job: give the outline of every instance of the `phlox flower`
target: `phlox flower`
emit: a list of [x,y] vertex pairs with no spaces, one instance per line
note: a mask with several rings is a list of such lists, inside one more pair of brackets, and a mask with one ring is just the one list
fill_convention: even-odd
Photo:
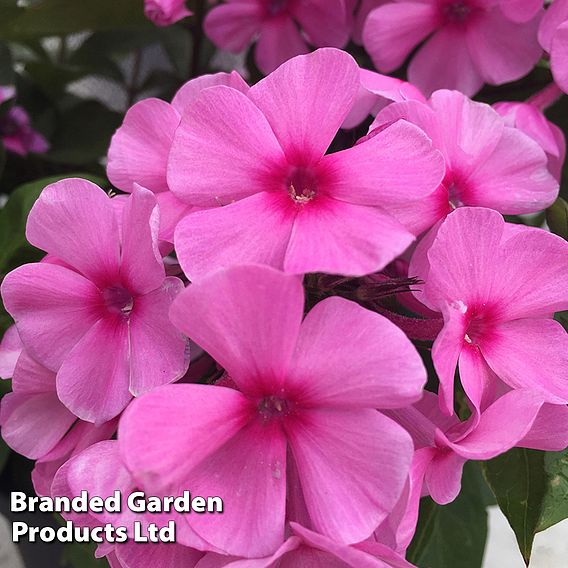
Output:
[[401,66],[412,51],[425,40],[424,44],[413,57],[408,68],[408,79],[427,95],[440,88],[458,89],[469,96],[476,94],[485,82],[496,85],[519,79],[528,73],[538,61],[542,51],[536,38],[542,10],[542,0],[426,0],[418,1],[394,0],[373,10],[367,18],[363,33],[364,45],[378,70],[387,74]]
[[57,375],[56,384],[58,397],[71,412],[83,420],[100,424],[117,416],[132,398],[156,386],[178,380],[187,370],[186,339],[169,323],[168,310],[172,299],[184,286],[178,278],[166,277],[163,263],[157,249],[158,212],[154,194],[138,187],[124,202],[111,199],[96,185],[82,179],[68,179],[46,187],[29,213],[26,231],[27,241],[58,259],[58,264],[43,262],[24,265],[8,274],[2,284],[2,296],[6,308],[15,320],[18,332],[28,354]]
[[[241,266],[220,271],[188,287],[172,305],[171,320],[216,359],[238,388],[207,385],[180,384],[161,387],[134,402],[120,420],[119,443],[127,467],[141,485],[157,494],[188,488],[194,495],[219,495],[225,502],[223,515],[185,516],[186,522],[203,539],[227,555],[261,557],[273,554],[284,541],[286,509],[301,500],[307,527],[344,545],[364,541],[391,511],[405,486],[412,453],[412,442],[403,429],[375,409],[403,407],[419,399],[425,379],[425,368],[411,343],[399,329],[383,317],[339,297],[323,300],[303,320],[304,296],[300,279],[263,266]],[[298,485],[302,492],[287,490],[287,484]]]
[[344,47],[349,39],[351,17],[348,0],[227,0],[226,2],[213,8],[206,17],[204,24],[204,31],[214,44],[221,49],[236,53],[243,51],[256,39],[255,60],[260,71],[267,75],[287,60],[309,51],[308,44],[318,47]]
[[[12,152],[21,156],[25,156],[30,153],[35,153],[39,154],[47,152],[49,145],[45,138],[32,127],[30,117],[24,108],[16,105],[8,109],[4,114],[0,116],[0,139],[7,151]],[[15,92],[13,88],[0,86],[0,104],[10,99],[14,96]]]
[[566,153],[566,143],[564,134],[558,126],[547,120],[543,112],[533,104],[521,102],[500,102],[492,106],[504,119],[505,124],[518,129],[536,141],[546,153],[548,160],[548,169],[556,179],[560,181]]
[[160,99],[148,98],[133,105],[125,115],[123,123],[113,136],[108,153],[107,175],[112,184],[123,191],[130,193],[139,185],[155,193],[160,211],[160,225],[159,236],[161,240],[172,243],[174,230],[178,222],[194,208],[179,200],[170,192],[166,179],[167,162],[176,129],[186,108],[190,105],[203,89],[216,85],[226,85],[246,93],[249,87],[237,72],[203,75],[184,84],[177,92],[170,104]]
[[554,404],[566,404],[568,400],[568,337],[561,325],[552,318],[554,313],[568,308],[568,297],[565,284],[568,274],[568,242],[543,230],[507,224],[497,212],[482,208],[460,208],[449,215],[439,228],[427,235],[417,248],[412,258],[409,272],[425,282],[423,290],[414,294],[428,307],[443,314],[444,326],[434,343],[432,354],[435,367],[440,380],[440,408],[447,414],[453,414],[454,373],[459,362],[460,378],[466,394],[477,411],[496,395],[496,376],[513,389],[526,389],[539,393],[543,401]]
[[534,140],[534,135],[525,134],[521,128],[515,128],[495,110],[486,104],[472,101],[457,91],[440,90],[434,93],[428,103],[409,101],[391,104],[381,111],[371,127],[371,136],[374,128],[382,127],[402,119],[416,124],[431,138],[434,146],[443,154],[446,164],[446,172],[443,182],[437,189],[418,204],[403,209],[397,213],[399,219],[421,231],[430,227],[459,206],[481,206],[494,209],[504,214],[537,213],[552,204],[557,197],[559,188],[558,181],[549,173],[547,157],[539,142]]
[[186,8],[186,0],[144,0],[144,10],[146,17],[156,25],[162,27],[169,26],[188,16],[192,15],[191,11]]
[[207,88],[187,110],[175,135],[168,166],[168,185],[177,197],[191,205],[209,208],[189,214],[176,227],[175,242],[179,260],[186,275],[193,280],[221,267],[247,263],[267,264],[290,273],[325,272],[358,276],[379,270],[408,247],[415,236],[387,212],[391,207],[415,203],[432,192],[443,177],[443,161],[428,139],[416,126],[400,121],[365,142],[344,151],[324,155],[340,127],[354,106],[361,85],[358,65],[346,52],[328,48],[289,61],[245,93],[223,86]]
[[546,12],[541,23],[538,35],[539,40],[544,50],[548,52],[550,56],[551,69],[554,79],[557,84],[563,91],[568,92],[568,0],[554,0]]

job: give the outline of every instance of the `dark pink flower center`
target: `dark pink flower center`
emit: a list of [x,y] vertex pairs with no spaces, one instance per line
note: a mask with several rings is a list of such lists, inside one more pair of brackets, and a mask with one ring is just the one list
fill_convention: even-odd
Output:
[[468,324],[466,329],[466,333],[464,338],[466,342],[477,345],[482,339],[486,338],[491,332],[495,324],[495,316],[492,309],[486,306],[479,308],[471,308],[467,310]]
[[292,407],[291,402],[283,398],[275,396],[268,396],[261,399],[258,404],[257,409],[260,416],[266,421],[285,417],[290,414]]
[[317,181],[316,176],[311,169],[303,167],[294,167],[287,178],[286,184],[289,196],[296,203],[302,205],[307,203],[313,199],[317,193]]
[[277,15],[281,13],[286,9],[288,4],[288,0],[267,0],[267,8],[269,15],[273,16]]
[[109,287],[103,290],[102,294],[105,305],[109,312],[113,314],[121,314],[125,316],[129,316],[132,310],[134,303],[134,298],[127,289],[119,286],[115,287]]
[[442,16],[446,23],[456,23],[460,24],[465,22],[470,19],[473,14],[478,11],[478,8],[472,0],[452,0],[448,1],[446,0],[441,7]]

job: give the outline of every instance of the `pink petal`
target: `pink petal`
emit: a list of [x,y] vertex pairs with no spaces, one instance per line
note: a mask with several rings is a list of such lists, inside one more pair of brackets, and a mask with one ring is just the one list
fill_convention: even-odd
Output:
[[64,361],[57,375],[57,391],[60,399],[73,413],[83,420],[100,424],[113,418],[122,412],[132,397],[129,391],[130,371],[128,359],[128,329],[127,322],[117,315],[99,320],[74,347]]
[[[375,133],[367,140],[347,150],[326,156],[322,162],[322,168],[329,172],[330,180],[326,186],[327,191],[335,198],[352,203],[384,207],[388,211],[390,206],[417,202],[433,192],[442,180],[444,173],[444,161],[439,152],[433,149],[430,139],[417,127],[404,121],[400,121],[379,132]],[[400,168],[400,156],[405,156],[405,168]]]
[[5,332],[0,343],[0,379],[10,379],[12,377],[16,363],[22,351],[23,347],[22,343],[15,325],[11,325]]
[[358,5],[353,27],[352,40],[358,45],[362,45],[363,41],[362,37],[364,26],[370,13],[376,8],[384,4],[388,3],[389,0],[361,0],[361,2],[355,1],[354,4]]
[[123,285],[127,287],[130,293],[139,295],[147,293],[160,287],[165,277],[165,271],[161,255],[158,248],[159,213],[156,203],[156,197],[149,191],[136,184],[123,210],[121,260],[120,274],[122,278]]
[[[291,164],[306,166],[319,160],[328,148],[355,101],[359,86],[359,72],[357,64],[351,56],[345,52],[331,48],[324,48],[308,55],[299,56],[287,62],[274,72],[251,88],[249,96],[265,116]],[[326,101],[325,105],[320,104],[322,100]]]
[[459,494],[461,487],[462,470],[466,460],[449,449],[437,453],[431,462],[425,478],[429,493],[433,500],[439,504],[444,505],[453,501]]
[[473,410],[478,414],[486,408],[495,398],[495,390],[498,379],[485,360],[479,350],[478,346],[465,342],[464,341],[459,359],[459,372],[462,385],[467,396],[473,406]]
[[[237,390],[205,385],[178,384],[160,387],[133,402],[121,419],[119,433],[121,453],[126,464],[137,480],[150,489],[156,491],[169,491],[177,489],[187,482],[190,471],[204,459],[221,447],[241,430],[248,422],[251,410],[250,402]],[[218,495],[218,489],[208,495]],[[142,445],[145,452],[139,452]]]
[[401,407],[411,404],[420,398],[426,379],[425,369],[417,352],[402,331],[384,317],[366,310],[354,303],[340,298],[329,298],[317,304],[310,312],[302,324],[294,358],[294,365],[289,374],[287,385],[303,390],[302,395],[319,406],[393,408]]
[[2,437],[11,448],[30,459],[38,459],[44,456],[60,441],[77,418],[59,402],[57,395],[54,391],[38,394],[16,393],[9,393],[2,398],[0,417],[0,423],[2,427]]
[[29,242],[35,246],[53,255],[79,271],[88,278],[99,284],[104,284],[115,277],[118,271],[119,257],[118,226],[111,200],[98,186],[86,180],[75,178],[71,178],[57,182],[46,187],[32,208],[28,217],[26,235]]
[[564,92],[568,92],[568,64],[566,63],[568,59],[568,22],[560,26],[555,33],[551,53],[551,68],[555,81]]
[[187,82],[178,90],[173,99],[171,105],[181,116],[189,107],[198,97],[204,89],[219,85],[225,85],[246,94],[249,90],[249,86],[240,75],[235,70],[230,73],[224,73],[222,72],[214,74],[202,75]]
[[41,394],[50,392],[54,393],[56,389],[56,374],[31,358],[27,352],[23,351],[18,360],[14,372],[12,384],[13,391],[19,394]]
[[284,380],[298,335],[303,313],[304,299],[301,280],[293,276],[289,276],[267,267],[255,266],[240,266],[216,272],[208,278],[191,285],[177,297],[172,306],[170,316],[173,323],[221,364],[240,388],[250,395],[266,389],[275,389],[275,384]]
[[405,250],[414,241],[414,236],[395,219],[379,208],[348,203],[322,195],[316,197],[313,203],[306,204],[297,214],[284,260],[284,271],[298,274],[312,272],[322,272],[355,276],[360,276],[380,270]]
[[130,366],[131,370],[130,391],[134,396],[138,396],[158,386],[176,381],[186,373],[190,358],[186,355],[187,341],[176,329],[170,321],[168,315],[169,309],[173,300],[184,288],[183,283],[175,277],[168,277],[160,288],[146,295],[136,299],[136,304],[130,316]]
[[317,47],[333,47],[342,48],[347,44],[349,37],[349,28],[347,18],[347,12],[344,0],[315,0],[310,2],[301,2],[291,5],[291,12],[293,16],[299,23],[308,39],[309,43]]
[[[338,542],[346,544],[358,542],[367,538],[394,507],[404,487],[412,457],[412,443],[410,437],[400,426],[374,410],[343,411],[339,410],[314,410],[304,411],[297,421],[287,426],[287,432],[299,474],[307,507],[315,529]],[[349,499],[334,499],[332,495],[349,495]]]
[[515,22],[525,22],[534,18],[543,8],[543,0],[502,0],[500,3],[500,9],[507,18]]
[[480,345],[483,355],[495,373],[505,382],[513,388],[526,388],[540,393],[546,402],[558,404],[568,402],[568,336],[561,325],[554,320],[542,319],[520,319],[499,324],[494,327],[489,337],[483,339]]
[[545,12],[540,25],[538,33],[538,38],[541,45],[549,54],[552,50],[553,40],[558,28],[568,19],[568,0],[554,0]]
[[[286,440],[279,423],[253,420],[216,451],[211,453],[189,473],[186,484],[195,495],[219,495],[223,500],[224,506],[223,515],[194,515],[186,517],[188,524],[206,541],[229,554],[258,557],[270,554],[284,541],[285,500],[286,496]],[[210,434],[206,445],[211,445]]]
[[195,549],[178,544],[166,543],[160,543],[145,545],[132,542],[116,547],[116,551],[117,557],[123,568],[195,568],[200,560],[204,555],[204,553]]
[[517,214],[537,212],[550,206],[558,195],[558,183],[548,170],[548,160],[542,148],[533,140],[517,129],[506,127],[498,144],[487,160],[480,164],[465,183],[467,187],[467,201],[468,205],[494,208],[505,214]]
[[412,50],[435,30],[438,25],[437,10],[433,3],[417,2],[403,2],[399,3],[389,3],[374,10],[369,14],[363,30],[363,41],[365,48],[372,58],[375,67],[382,72],[389,73],[400,67]]
[[290,59],[299,55],[305,54],[309,52],[306,42],[294,21],[285,14],[271,18],[263,22],[255,50],[255,61],[259,69],[263,74],[267,75],[273,72],[281,65]]
[[568,408],[564,405],[554,405],[545,403],[541,407],[531,428],[524,438],[517,445],[517,446],[548,451],[561,451],[568,447]]
[[109,150],[108,157],[107,173],[110,180],[116,187],[127,192],[132,192],[136,183],[154,192],[163,192],[168,190],[166,178],[167,162],[175,131],[180,121],[180,115],[170,104],[158,99],[150,98],[137,103],[128,110],[122,125],[113,136]]
[[156,198],[159,207],[160,217],[159,239],[170,243],[174,243],[174,233],[178,223],[190,213],[198,209],[180,200],[172,193],[168,191],[157,194]]
[[542,398],[533,392],[521,390],[512,390],[501,397],[483,412],[476,427],[462,438],[450,443],[450,447],[459,455],[466,459],[481,460],[491,459],[507,451],[516,445],[529,431],[542,405]]
[[540,16],[524,23],[514,23],[507,19],[498,8],[480,13],[478,17],[466,31],[466,40],[472,58],[480,74],[486,82],[493,84],[501,84],[517,80],[529,73],[541,57],[542,50],[537,40],[537,32],[540,21]]
[[204,30],[208,38],[218,47],[225,50],[237,53],[245,49],[259,30],[262,22],[263,8],[259,2],[251,0],[246,2],[234,2],[214,7],[208,14],[204,22]]
[[187,277],[191,280],[198,280],[219,269],[244,264],[263,264],[282,269],[293,226],[296,207],[286,193],[263,192],[248,197],[230,205],[191,213],[179,223],[175,233],[175,243],[179,261]]
[[[46,262],[21,266],[7,275],[2,283],[2,297],[6,308],[15,319],[21,339],[31,355],[53,371],[57,370],[69,352],[75,345],[98,320],[101,315],[97,306],[102,302],[99,291],[91,282],[75,272]],[[57,330],[56,338],[52,330]]]
[[173,192],[181,199],[191,204],[212,207],[225,204],[254,194],[271,186],[274,171],[282,168],[284,156],[271,128],[259,109],[241,92],[225,86],[216,86],[203,91],[197,99],[187,110],[176,133],[170,155],[168,170],[168,182]]
[[408,80],[415,85],[427,96],[439,89],[445,88],[458,90],[468,96],[472,96],[477,93],[483,84],[483,79],[473,60],[461,28],[447,26],[440,30],[421,47],[410,63],[408,70]]

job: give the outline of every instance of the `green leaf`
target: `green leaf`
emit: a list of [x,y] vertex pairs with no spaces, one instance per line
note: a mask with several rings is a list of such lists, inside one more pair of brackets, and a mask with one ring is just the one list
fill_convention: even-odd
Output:
[[11,53],[9,47],[4,43],[0,43],[0,85],[12,85],[15,80]]
[[65,545],[61,561],[62,567],[77,568],[109,568],[106,559],[96,559],[94,555],[96,547],[96,545],[91,543],[90,544],[73,543]]
[[99,30],[124,29],[144,27],[152,27],[143,14],[143,0],[65,0],[41,0],[26,7],[14,8],[2,8],[2,19],[0,23],[0,38],[14,40],[53,35],[63,35],[86,30],[94,31]]
[[514,448],[508,452],[483,464],[483,469],[486,479],[496,498],[500,508],[507,518],[516,536],[519,548],[528,567],[534,538],[540,523],[544,500],[547,492],[548,479],[545,470],[545,453],[540,451],[521,448]]
[[544,468],[547,479],[546,491],[541,509],[541,513],[537,528],[538,532],[545,530],[568,517],[568,449],[561,452],[545,452],[544,457]]
[[552,206],[546,210],[546,220],[551,231],[568,241],[568,203],[561,197],[559,197]]
[[408,560],[421,568],[481,568],[487,533],[486,494],[477,464],[469,461],[464,468],[461,493],[455,501],[445,506],[440,506],[429,498],[422,498],[420,506],[420,514],[416,533],[407,556]]

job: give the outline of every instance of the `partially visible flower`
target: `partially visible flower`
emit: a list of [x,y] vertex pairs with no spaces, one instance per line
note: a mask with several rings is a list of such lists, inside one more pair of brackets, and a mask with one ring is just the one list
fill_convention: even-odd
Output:
[[237,53],[242,51],[257,38],[255,50],[255,58],[258,68],[266,75],[291,58],[309,51],[308,44],[318,47],[344,47],[349,39],[351,17],[346,0],[229,0],[223,4],[212,9],[206,18],[204,24],[205,33],[218,47],[224,50]]
[[290,273],[322,272],[358,276],[379,270],[405,250],[414,239],[414,233],[390,215],[390,209],[404,205],[410,207],[433,192],[443,177],[443,160],[430,141],[416,126],[400,121],[365,142],[343,151],[324,155],[354,105],[361,86],[359,68],[351,56],[339,50],[328,48],[289,61],[245,93],[223,86],[208,88],[188,108],[175,134],[168,165],[168,185],[177,197],[191,205],[209,208],[189,214],[177,226],[175,240],[178,257],[186,275],[193,280],[219,268],[246,263],[266,264]]
[[[49,149],[49,145],[45,138],[32,127],[29,115],[22,106],[12,106],[2,115],[0,115],[0,138],[6,150],[25,157],[28,153],[45,153]],[[0,87],[0,104],[12,98],[15,94],[14,88],[8,87]]]
[[0,379],[8,379],[12,378],[18,359],[23,349],[23,346],[15,325],[11,325],[5,332],[0,343]]
[[310,528],[346,545],[364,541],[393,509],[406,483],[413,445],[403,429],[375,409],[404,407],[420,398],[426,374],[420,357],[404,333],[385,318],[337,296],[318,303],[302,321],[305,299],[300,279],[262,266],[242,266],[220,271],[188,287],[171,307],[171,320],[222,365],[239,390],[220,386],[181,384],[162,387],[134,402],[121,419],[118,438],[126,466],[144,487],[157,493],[183,488],[197,495],[219,495],[226,502],[223,515],[186,516],[186,522],[203,539],[226,554],[251,557],[271,555],[283,542],[287,507],[297,494],[290,489],[290,467],[297,476]]
[[556,83],[564,92],[568,92],[568,0],[554,0],[546,12],[541,23],[538,36],[541,45],[550,55],[551,70]]
[[547,120],[543,112],[530,102],[500,102],[492,106],[505,120],[505,124],[518,129],[526,134],[538,143],[545,152],[548,158],[548,168],[555,178],[560,181],[566,154],[566,142],[564,134],[558,126]]
[[350,113],[343,123],[342,128],[352,128],[358,125],[362,122],[370,115],[376,116],[378,112],[392,102],[400,102],[408,100],[414,100],[426,102],[425,98],[419,90],[410,83],[365,69],[360,69],[360,86],[358,95],[355,103]]
[[457,89],[469,96],[476,94],[485,82],[496,85],[519,79],[531,71],[543,52],[536,38],[542,11],[533,0],[523,6],[518,0],[425,0],[418,2],[406,0],[394,0],[373,10],[367,19],[363,34],[364,44],[378,70],[387,74],[402,65],[408,56],[418,45],[427,40],[413,57],[408,69],[408,80],[417,86],[426,96],[441,88]]
[[403,208],[394,214],[405,224],[418,224],[419,229],[426,230],[456,208],[464,206],[480,206],[494,209],[504,214],[518,214],[538,212],[551,205],[558,195],[559,185],[549,171],[547,157],[541,145],[519,128],[514,128],[487,104],[472,101],[460,92],[442,90],[434,93],[428,103],[413,101],[391,104],[381,111],[371,127],[371,136],[374,128],[382,128],[401,119],[416,124],[431,138],[434,146],[443,154],[446,164],[445,178],[437,190],[415,205]]
[[146,17],[156,25],[162,27],[169,26],[188,16],[192,15],[191,11],[186,8],[186,0],[145,0],[144,5],[144,10]]
[[432,356],[440,381],[440,402],[442,411],[451,416],[454,409],[454,375],[458,364],[463,388],[476,412],[485,407],[487,400],[494,400],[497,386],[496,377],[514,389],[527,389],[539,394],[543,401],[553,404],[566,404],[568,400],[568,336],[561,325],[552,318],[555,312],[568,309],[568,294],[565,283],[568,279],[568,242],[544,230],[507,224],[498,213],[489,208],[459,208],[449,215],[439,228],[426,235],[425,240],[431,246],[417,247],[408,272],[426,282],[422,292],[413,292],[430,308],[443,314],[445,325],[433,345]]
[[57,393],[61,401],[79,418],[100,424],[117,416],[131,399],[155,387],[182,378],[187,368],[186,341],[169,322],[168,311],[171,301],[184,286],[178,278],[166,277],[163,261],[157,250],[157,235],[159,215],[154,194],[138,187],[131,196],[116,204],[96,185],[82,179],[67,179],[46,187],[34,205],[28,217],[26,233],[29,242],[59,259],[58,265],[48,262],[25,264],[8,274],[2,284],[2,295],[6,308],[13,317],[25,349],[32,357],[57,375]]
[[195,208],[179,200],[170,192],[166,179],[167,162],[175,131],[179,125],[182,115],[203,89],[217,85],[226,85],[246,93],[249,88],[244,80],[236,72],[205,75],[189,81],[180,88],[170,104],[159,99],[149,98],[135,104],[127,112],[122,125],[113,136],[108,153],[107,176],[114,186],[130,194],[137,184],[155,193],[160,211],[160,239],[173,244],[174,228],[182,218]]
[[359,45],[363,45],[363,32],[366,21],[370,13],[376,8],[389,2],[391,0],[362,0],[357,4],[357,0],[352,3],[358,5],[354,14],[353,30],[352,35],[353,41]]

